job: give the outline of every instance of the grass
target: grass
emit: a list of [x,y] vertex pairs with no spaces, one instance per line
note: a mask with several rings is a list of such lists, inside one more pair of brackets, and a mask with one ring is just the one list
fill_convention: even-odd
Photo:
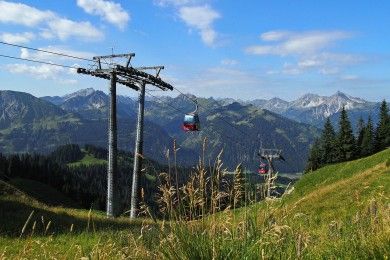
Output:
[[122,258],[136,253],[129,245],[144,238],[139,238],[142,229],[148,226],[153,227],[155,223],[146,219],[138,219],[131,222],[126,216],[115,219],[107,219],[104,213],[98,211],[49,206],[35,199],[11,185],[0,180],[0,259],[17,259],[21,258],[25,259],[34,258],[43,259],[56,258],[65,259],[69,258],[78,259],[84,257],[91,258]]
[[103,159],[99,159],[87,153],[84,153],[84,157],[80,160],[76,162],[69,163],[68,166],[71,167],[78,167],[82,165],[88,166],[93,165],[102,165],[107,164],[107,161]]
[[[182,205],[171,207],[168,196],[175,196],[175,190],[169,189],[165,194],[166,208],[171,208],[170,216],[170,221],[155,222],[145,219],[130,221],[126,218],[108,219],[101,212],[54,207],[50,207],[35,200],[7,184],[0,183],[0,258],[86,258],[119,259],[124,258],[147,259],[388,259],[390,254],[390,166],[388,162],[390,157],[390,149],[372,156],[354,161],[328,166],[303,176],[288,193],[279,199],[268,200],[251,205],[245,200],[245,207],[235,209],[229,208],[216,214],[217,203],[212,202],[211,214],[189,221],[180,216],[186,208]],[[197,180],[192,180],[191,184],[183,188],[182,204],[192,193]],[[217,176],[221,170],[217,164],[215,168]],[[45,231],[49,221],[53,224]],[[201,166],[196,173],[200,174]]]
[[299,258],[312,259],[388,259],[390,252],[390,168],[386,162],[390,156],[390,149],[372,156],[355,161],[325,167],[317,171],[303,176],[301,180],[297,182],[292,193],[280,199],[268,201],[233,211],[229,210],[207,218],[205,224],[199,226],[175,225],[173,233],[175,238],[167,248],[165,255],[167,259],[245,259],[272,258],[289,259]]

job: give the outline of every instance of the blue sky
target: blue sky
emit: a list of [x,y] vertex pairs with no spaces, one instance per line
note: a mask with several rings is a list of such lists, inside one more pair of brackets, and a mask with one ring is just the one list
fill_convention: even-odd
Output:
[[[323,95],[331,95],[338,90],[373,101],[385,99],[390,100],[390,1],[273,1],[171,0],[76,0],[0,1],[0,40],[7,42],[71,54],[88,58],[97,55],[116,53],[135,52],[136,56],[132,62],[132,66],[165,65],[166,69],[161,73],[161,77],[183,91],[205,97],[227,97],[247,99],[279,97],[290,101],[308,92]],[[108,82],[79,75],[68,69],[0,58],[0,88],[28,92],[37,96],[52,95],[62,95],[87,87],[106,91]],[[66,65],[88,67],[88,63],[0,45],[0,54],[58,63]],[[136,95],[121,85],[117,92],[126,95]]]

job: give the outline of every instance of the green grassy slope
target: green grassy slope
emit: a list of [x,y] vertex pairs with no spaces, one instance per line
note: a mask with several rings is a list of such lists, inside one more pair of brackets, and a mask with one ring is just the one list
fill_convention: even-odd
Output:
[[[133,249],[130,245],[139,235],[143,226],[155,224],[148,220],[140,219],[131,221],[125,216],[115,219],[107,219],[104,212],[49,206],[39,201],[6,182],[0,181],[0,259],[8,258],[13,259],[79,259],[83,257],[88,257],[104,259],[117,259],[134,254]],[[156,236],[154,233],[149,236]]]
[[38,223],[33,233],[40,234],[45,231],[43,226],[42,219],[46,224],[51,221],[49,233],[56,235],[69,232],[73,224],[72,231],[77,233],[82,232],[90,228],[96,230],[102,230],[109,229],[116,230],[129,228],[134,225],[137,226],[139,222],[131,222],[124,217],[113,220],[107,219],[103,212],[61,207],[55,207],[49,206],[28,195],[22,191],[5,182],[0,181],[0,234],[12,237],[19,236],[22,229],[32,211],[34,211],[33,216],[28,227],[30,233],[34,220]]
[[326,166],[314,172],[305,175],[295,184],[294,190],[290,195],[285,197],[282,202],[294,212],[300,212],[306,214],[312,214],[314,218],[319,219],[324,222],[333,218],[352,217],[358,210],[362,210],[365,205],[373,200],[380,201],[384,203],[390,202],[390,170],[389,166],[390,154],[390,149],[389,149],[372,156],[349,162]]
[[274,259],[389,259],[390,253],[390,148],[372,156],[354,161],[327,166],[316,171],[305,175],[295,184],[293,190],[279,199],[264,201],[258,204],[232,211],[220,212],[216,217],[212,216],[206,219],[206,227],[197,228],[191,227],[179,227],[174,233],[178,236],[176,244],[168,243],[171,249],[165,250],[169,258],[178,259],[204,256],[208,258],[251,259],[267,258]]
[[[178,259],[257,259],[261,258],[274,259],[387,259],[390,253],[390,149],[372,156],[354,161],[327,166],[316,171],[305,175],[294,186],[294,190],[279,199],[264,202],[234,211],[230,210],[208,217],[203,221],[186,223],[180,222],[166,222],[166,226],[153,224],[149,220],[131,222],[125,218],[114,220],[105,219],[104,213],[47,206],[33,199],[5,183],[0,183],[0,257],[47,258],[79,258],[84,257],[99,258]],[[34,209],[34,213],[21,239],[17,239],[29,215]],[[52,223],[47,232],[44,231],[48,221]]]

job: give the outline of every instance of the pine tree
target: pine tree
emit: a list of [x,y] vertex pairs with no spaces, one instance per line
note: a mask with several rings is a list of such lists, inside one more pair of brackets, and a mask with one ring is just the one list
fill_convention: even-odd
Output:
[[383,100],[383,101],[380,108],[380,117],[376,131],[375,136],[375,149],[376,151],[380,151],[390,146],[390,121],[389,110],[387,104],[385,100]]
[[337,161],[341,162],[351,160],[355,158],[356,150],[356,145],[355,140],[352,129],[351,124],[349,120],[348,115],[345,109],[345,107],[344,106],[341,112],[339,124],[339,131],[337,141],[337,146],[338,150],[337,155]]
[[362,139],[360,148],[360,156],[362,156],[362,157],[370,155],[374,153],[374,129],[372,121],[371,116],[369,116],[367,124],[363,129]]
[[362,145],[363,138],[366,126],[365,125],[364,121],[362,117],[360,117],[357,126],[357,138],[356,142],[357,156],[359,156],[361,155]]
[[327,164],[332,163],[335,161],[336,157],[336,134],[329,118],[330,117],[328,117],[324,125],[324,127],[320,141],[320,160],[321,164]]
[[309,157],[305,168],[305,172],[308,172],[313,171],[321,167],[322,166],[321,161],[320,142],[317,138],[311,147]]

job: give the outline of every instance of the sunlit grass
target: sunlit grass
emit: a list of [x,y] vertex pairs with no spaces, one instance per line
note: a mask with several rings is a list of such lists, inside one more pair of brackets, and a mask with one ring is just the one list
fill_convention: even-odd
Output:
[[[388,259],[390,252],[390,166],[387,162],[390,157],[390,149],[369,157],[350,162],[327,166],[317,171],[304,175],[291,190],[280,198],[255,203],[245,198],[246,190],[241,181],[236,181],[227,194],[219,181],[224,172],[221,161],[217,159],[211,170],[204,167],[202,158],[190,181],[180,188],[179,197],[176,189],[174,169],[170,169],[163,177],[166,181],[161,186],[161,210],[167,219],[157,222],[147,219],[130,220],[125,217],[113,220],[107,219],[103,212],[50,207],[14,191],[3,192],[0,202],[2,218],[0,244],[0,258],[64,258],[119,259],[123,258],[146,259]],[[228,202],[223,208],[221,202],[222,197]],[[236,168],[235,175],[239,176],[240,169]],[[142,208],[147,215],[147,204]],[[48,231],[44,231],[51,220]],[[211,178],[205,173],[210,170]],[[9,210],[8,214],[3,213],[5,209]],[[28,218],[33,210],[33,217]]]

